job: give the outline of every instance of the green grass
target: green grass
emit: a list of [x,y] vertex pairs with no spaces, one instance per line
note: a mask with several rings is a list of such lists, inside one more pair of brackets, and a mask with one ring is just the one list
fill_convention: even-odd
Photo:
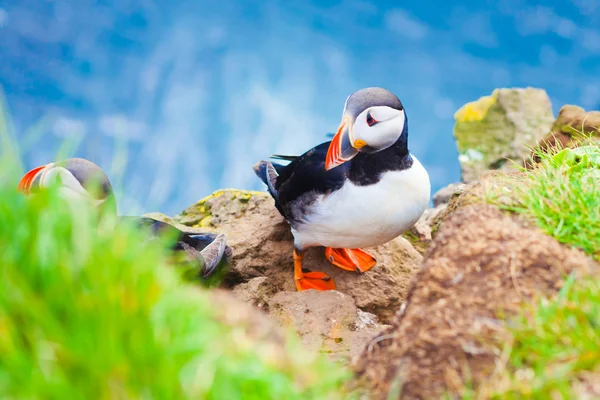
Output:
[[540,153],[541,166],[528,173],[524,183],[513,188],[517,202],[499,206],[529,217],[545,232],[563,243],[578,247],[600,261],[600,148],[592,144],[574,149],[564,149],[557,153],[549,154]]
[[551,301],[543,301],[527,309],[519,319],[515,321],[516,326],[511,330],[512,339],[507,346],[509,356],[507,369],[492,382],[493,398],[514,399],[530,398],[535,399],[548,399],[552,398],[573,399],[584,397],[576,385],[587,376],[592,376],[592,382],[600,380],[600,283],[592,278],[577,282],[569,280],[557,298]]
[[[481,394],[486,398],[527,399],[568,399],[581,398],[584,394],[585,381],[592,382],[600,380],[600,285],[596,277],[581,278],[577,281],[571,276],[557,297],[551,300],[542,300],[526,307],[518,318],[511,322],[508,342],[505,349],[506,366],[489,382],[484,385]],[[565,149],[549,154],[540,153],[541,163],[539,167],[526,173],[525,180],[511,188],[516,201],[499,206],[526,216],[547,233],[563,243],[580,248],[595,259],[600,260],[600,147],[591,144],[577,149]]]
[[145,243],[144,233],[125,225],[115,225],[110,217],[104,217],[99,224],[96,212],[82,203],[76,206],[62,199],[56,190],[49,190],[27,198],[15,190],[22,171],[16,156],[7,152],[15,149],[5,128],[0,127],[4,153],[0,157],[0,399],[229,399],[322,399],[339,398],[346,371],[325,360],[323,355],[306,352],[291,336],[282,342],[258,340],[244,326],[231,326],[221,322],[223,313],[241,313],[236,309],[223,310],[224,305],[214,301],[209,291],[184,283],[176,270],[168,265],[167,238]]

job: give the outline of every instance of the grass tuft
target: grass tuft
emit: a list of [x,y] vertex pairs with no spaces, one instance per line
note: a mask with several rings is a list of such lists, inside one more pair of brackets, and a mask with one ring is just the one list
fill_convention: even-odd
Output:
[[560,398],[564,399],[587,398],[596,398],[600,393],[593,390],[598,390],[597,383],[600,377],[600,285],[597,280],[589,278],[578,282],[570,279],[555,300],[550,301],[544,300],[533,306],[527,307],[520,318],[514,321],[515,325],[511,330],[512,339],[509,348],[508,368],[490,384],[493,389],[491,398],[516,399],[526,398],[537,399]]
[[524,183],[513,188],[516,201],[509,204],[497,204],[502,208],[527,216],[531,219],[546,233],[554,237],[560,242],[578,247],[600,261],[600,149],[597,145],[591,144],[573,149],[564,149],[548,154],[539,152],[540,165],[532,171],[528,171]]
[[[250,325],[235,323],[247,315],[247,309],[215,300],[214,293],[183,282],[179,272],[170,265],[167,238],[148,242],[145,233],[126,224],[115,224],[108,215],[101,219],[89,205],[67,202],[54,188],[26,198],[15,189],[22,170],[12,152],[16,147],[7,145],[0,157],[0,398],[21,399],[180,399],[335,399],[341,397],[340,388],[347,375],[346,371],[326,360],[321,354],[306,352],[295,339],[270,332],[269,327],[260,325],[260,321],[250,320]],[[0,137],[5,145],[12,140],[0,125]]]
[[[523,398],[542,399],[600,398],[600,388],[597,383],[600,379],[600,285],[596,277],[583,277],[577,280],[571,275],[557,297],[551,300],[545,299],[526,307],[518,318],[512,321],[508,333],[510,338],[504,352],[506,364],[493,379],[485,384],[478,395],[483,398],[519,399]],[[588,145],[572,149],[557,149],[550,153],[538,152],[540,163],[534,170],[525,171],[525,178],[520,177],[519,185],[511,185],[510,190],[515,201],[496,204],[500,207],[528,217],[547,233],[563,243],[577,247],[596,259],[600,260],[600,148],[590,140]]]
[[97,227],[94,211],[64,202],[53,190],[26,199],[12,188],[0,184],[0,379],[0,398],[149,398],[266,399],[335,398],[344,373],[317,355],[307,355],[291,341],[286,346],[253,339],[243,327],[229,326],[219,322],[218,313],[240,313],[237,309],[219,310],[209,292],[181,282],[177,271],[168,265],[166,243],[146,242],[143,233],[122,224],[117,228],[108,223]]

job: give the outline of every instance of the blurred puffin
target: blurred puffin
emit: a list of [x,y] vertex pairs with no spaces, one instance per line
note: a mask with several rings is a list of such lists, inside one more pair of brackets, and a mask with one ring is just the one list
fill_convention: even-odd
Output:
[[347,97],[338,131],[331,141],[322,143],[299,156],[287,156],[275,155],[270,158],[291,161],[287,166],[268,161],[260,161],[254,167],[254,171],[267,186],[278,210],[290,225],[294,240],[294,274],[297,290],[315,289],[328,290],[336,288],[332,279],[323,272],[311,272],[302,266],[303,254],[311,246],[325,246],[325,257],[334,265],[349,271],[365,272],[376,264],[375,258],[360,248],[380,245],[397,237],[415,224],[428,206],[430,195],[430,183],[428,174],[417,158],[409,153],[407,115],[401,102],[396,95],[383,88],[372,87],[359,90]]
[[[117,214],[116,204],[111,183],[103,170],[91,161],[80,158],[70,158],[62,161],[35,168],[25,174],[19,184],[18,189],[27,195],[48,187],[53,184],[58,184],[58,189],[63,197],[70,199],[84,199],[92,202],[98,209],[113,215]],[[210,280],[227,265],[232,255],[232,250],[226,243],[226,238],[224,234],[184,232],[170,224],[147,217],[118,216],[120,222],[131,222],[140,227],[148,228],[152,239],[160,235],[166,234],[176,238],[172,248],[175,255],[183,252],[184,258],[194,263],[196,267],[193,274],[198,276],[202,282],[206,283]]]

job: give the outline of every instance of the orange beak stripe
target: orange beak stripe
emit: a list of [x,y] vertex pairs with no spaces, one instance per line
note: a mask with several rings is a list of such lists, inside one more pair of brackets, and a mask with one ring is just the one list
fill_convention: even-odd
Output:
[[346,124],[342,123],[339,128],[330,145],[327,152],[325,164],[325,169],[328,170],[342,163],[341,156],[341,145],[342,131]]
[[20,181],[18,186],[18,190],[26,194],[27,196],[30,192],[32,183],[38,173],[39,173],[47,166],[40,166],[42,167],[37,167],[31,170],[24,175]]

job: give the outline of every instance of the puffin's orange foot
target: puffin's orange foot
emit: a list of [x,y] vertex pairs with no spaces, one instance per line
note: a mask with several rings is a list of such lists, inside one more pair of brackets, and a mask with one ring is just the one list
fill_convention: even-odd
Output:
[[332,278],[322,272],[311,272],[302,268],[303,255],[299,254],[294,250],[294,277],[297,290],[299,291],[311,289],[320,290],[335,290],[336,286]]
[[373,267],[376,263],[376,259],[368,253],[360,249],[331,248],[327,247],[325,251],[326,259],[334,265],[345,270],[358,272],[362,273],[367,271]]
[[303,272],[301,277],[295,276],[296,287],[298,291],[306,290],[310,289],[321,290],[335,290],[336,286],[332,278],[326,274],[322,272]]

